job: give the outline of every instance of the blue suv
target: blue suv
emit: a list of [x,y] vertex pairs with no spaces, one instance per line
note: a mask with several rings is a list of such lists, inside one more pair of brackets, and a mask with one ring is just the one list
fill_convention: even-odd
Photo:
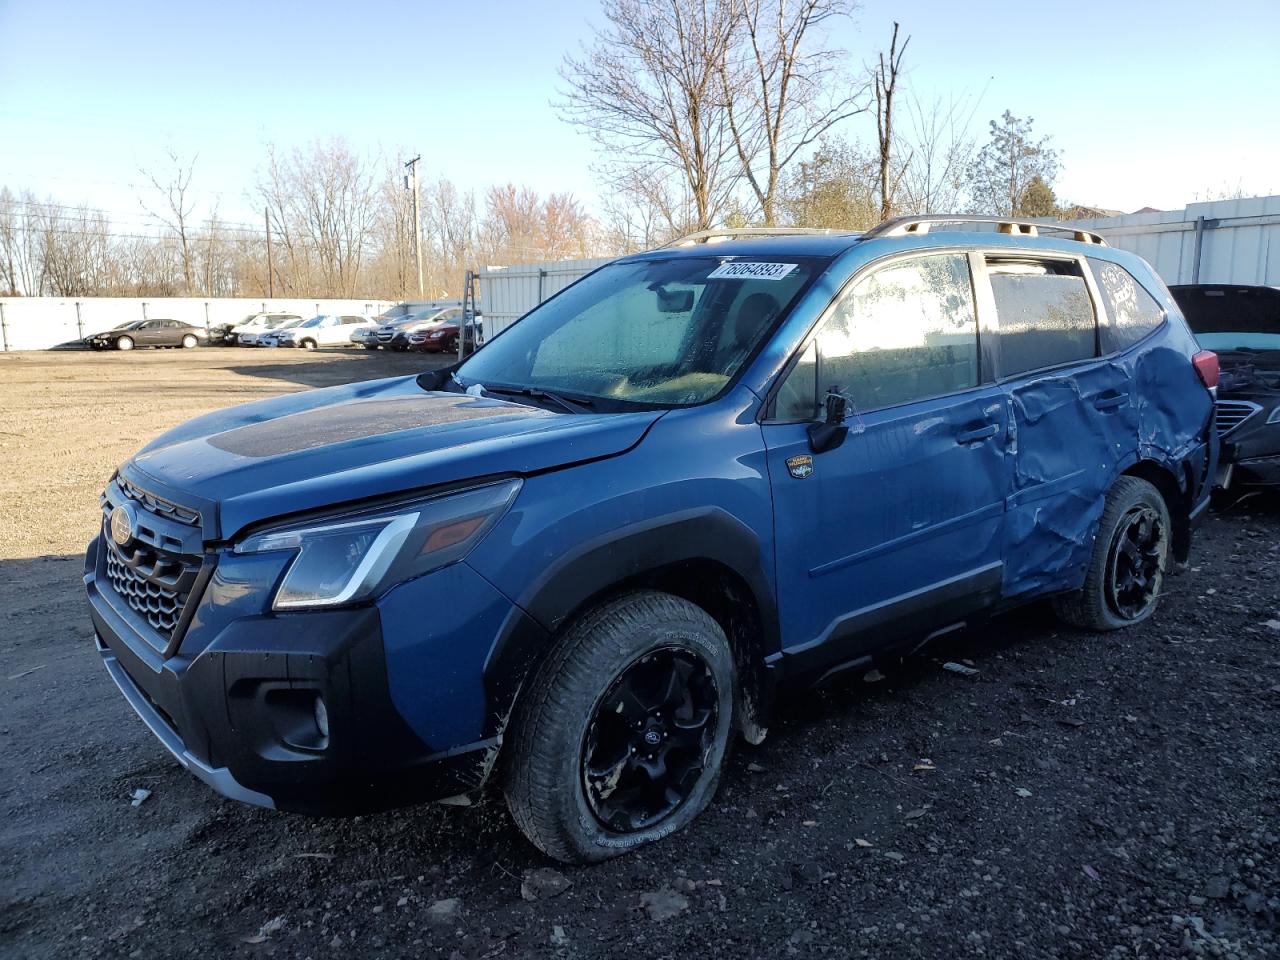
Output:
[[961,218],[900,218],[865,233],[703,237],[607,264],[539,306],[463,362],[439,371],[278,397],[202,416],[166,433],[121,466],[102,496],[103,528],[88,550],[84,577],[101,658],[128,701],[181,764],[225,796],[277,809],[331,815],[469,795],[496,777],[518,826],[546,854],[572,863],[600,860],[679,830],[710,803],[732,738],[763,739],[777,690],[860,669],[1017,604],[1048,597],[1068,622],[1104,631],[1144,621],[1156,609],[1165,573],[1186,557],[1217,466],[1212,412],[1217,358],[1198,348],[1168,291],[1144,261],[1072,228]]

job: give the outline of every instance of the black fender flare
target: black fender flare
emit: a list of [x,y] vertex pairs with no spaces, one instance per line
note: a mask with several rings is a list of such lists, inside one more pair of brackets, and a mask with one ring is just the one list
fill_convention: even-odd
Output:
[[760,626],[759,649],[750,653],[755,665],[764,668],[763,659],[780,648],[779,627],[771,577],[761,556],[761,544],[749,526],[719,507],[708,506],[652,518],[613,530],[578,545],[542,572],[516,601],[527,616],[513,618],[509,628],[498,638],[485,665],[485,679],[496,733],[505,725],[521,685],[546,654],[557,632],[579,612],[605,597],[644,581],[645,576],[687,562],[713,562],[736,574],[753,596]]
[[750,587],[764,620],[773,626],[766,628],[766,653],[777,650],[777,619],[769,575],[761,561],[759,540],[747,525],[719,507],[709,506],[670,514],[628,525],[581,544],[572,554],[567,554],[535,580],[519,604],[548,631],[555,631],[588,601],[650,571],[691,560],[713,560],[738,574]]

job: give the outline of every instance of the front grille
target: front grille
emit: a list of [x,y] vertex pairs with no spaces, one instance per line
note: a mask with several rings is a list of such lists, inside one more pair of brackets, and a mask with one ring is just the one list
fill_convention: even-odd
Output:
[[171,639],[177,626],[199,570],[199,563],[187,558],[156,549],[135,540],[123,548],[111,539],[109,530],[104,530],[103,541],[106,547],[106,574],[113,590],[164,639]]
[[1248,401],[1228,400],[1218,400],[1215,404],[1215,420],[1220,438],[1237,429],[1261,409],[1259,405]]
[[199,515],[196,511],[179,506],[138,488],[120,476],[115,479],[125,496],[139,503],[152,512],[160,516],[167,517],[185,525],[196,526],[199,522]]

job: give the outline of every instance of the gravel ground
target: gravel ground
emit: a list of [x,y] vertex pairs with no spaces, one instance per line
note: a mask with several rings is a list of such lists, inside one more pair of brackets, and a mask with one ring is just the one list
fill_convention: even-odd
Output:
[[[1280,498],[1253,497],[1205,524],[1189,571],[1172,581],[1159,615],[1139,628],[1102,637],[1065,629],[1038,606],[1010,615],[877,675],[787,701],[765,745],[737,749],[713,808],[687,831],[627,858],[576,870],[547,863],[516,832],[496,795],[466,809],[434,806],[344,821],[301,818],[225,802],[179,769],[131,712],[98,664],[79,590],[79,554],[97,522],[96,495],[116,463],[164,427],[218,406],[308,386],[403,372],[425,366],[419,357],[204,350],[127,355],[37,354],[0,356],[0,626],[0,955],[20,957],[690,957],[1280,957]],[[944,660],[972,662],[972,677],[941,670]],[[138,788],[152,793],[136,808],[129,799]]]

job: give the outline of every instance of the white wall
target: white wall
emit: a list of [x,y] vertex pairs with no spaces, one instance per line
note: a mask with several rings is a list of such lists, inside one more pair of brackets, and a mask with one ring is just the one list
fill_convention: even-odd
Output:
[[[1226,283],[1252,285],[1280,285],[1280,195],[1190,204],[1183,210],[1074,221],[1078,225],[1099,232],[1111,245],[1134,252],[1146,259],[1168,284],[1205,283]],[[1200,226],[1200,257],[1197,277],[1197,222]]]
[[240,321],[251,314],[262,311],[291,312],[307,317],[322,313],[380,313],[392,304],[387,301],[368,299],[340,300],[336,299],[144,298],[83,297],[79,298],[33,297],[0,299],[0,311],[3,321],[3,345],[5,350],[27,350],[44,349],[102,331],[131,320],[152,319],[175,319],[203,327]]
[[486,342],[544,300],[611,259],[612,258],[547,262],[515,265],[482,267],[479,272],[480,288],[480,307],[484,314],[483,326]]

